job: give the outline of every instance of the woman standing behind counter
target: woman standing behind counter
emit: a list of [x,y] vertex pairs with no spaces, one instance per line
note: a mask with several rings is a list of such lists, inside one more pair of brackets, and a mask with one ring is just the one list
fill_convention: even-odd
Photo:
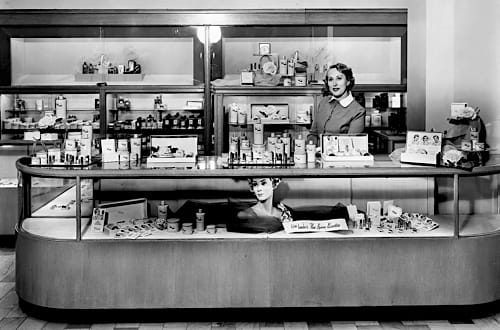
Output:
[[307,139],[318,145],[320,134],[351,134],[363,132],[365,127],[365,117],[366,111],[364,107],[354,100],[351,91],[355,84],[355,80],[351,68],[341,62],[330,66],[325,77],[325,84],[323,92],[324,97],[321,100],[315,114],[311,129],[308,135]]

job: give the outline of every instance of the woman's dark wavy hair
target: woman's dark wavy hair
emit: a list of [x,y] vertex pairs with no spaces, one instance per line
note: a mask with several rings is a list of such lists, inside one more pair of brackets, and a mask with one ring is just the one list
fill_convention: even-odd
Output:
[[326,72],[325,76],[323,89],[322,91],[324,96],[332,95],[328,87],[328,80],[327,75],[330,70],[334,68],[338,71],[345,75],[348,82],[350,82],[351,83],[347,85],[347,90],[351,91],[355,84],[355,79],[351,68],[346,65],[342,63],[338,63],[331,65]]
[[[280,180],[282,179],[278,178],[269,177],[270,181],[271,180],[273,187],[274,188],[278,187],[276,186],[282,181]],[[249,178],[247,179],[250,189],[250,191],[253,191],[253,185],[252,185],[254,178]],[[256,177],[255,179],[257,179]]]

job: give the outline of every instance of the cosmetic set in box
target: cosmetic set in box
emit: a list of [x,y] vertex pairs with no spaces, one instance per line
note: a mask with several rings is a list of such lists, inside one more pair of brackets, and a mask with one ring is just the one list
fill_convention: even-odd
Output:
[[198,149],[197,147],[198,141],[198,135],[168,135],[170,136],[153,135],[151,138],[151,153],[147,160],[147,166],[154,166],[158,164],[173,163],[190,163],[194,164],[196,162]]
[[401,153],[401,163],[407,163],[435,165],[438,165],[442,146],[442,133],[436,132],[414,131],[407,131],[407,140],[405,152]]
[[323,134],[321,137],[321,153],[323,162],[342,163],[346,165],[371,165],[374,161],[374,156],[368,153],[368,134],[353,134],[335,135]]

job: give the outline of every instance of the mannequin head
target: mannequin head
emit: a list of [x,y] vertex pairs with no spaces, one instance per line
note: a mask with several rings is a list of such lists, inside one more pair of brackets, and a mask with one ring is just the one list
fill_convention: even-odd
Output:
[[259,202],[264,202],[268,200],[273,198],[274,191],[277,187],[280,181],[279,179],[271,178],[253,178],[248,180],[250,188],[250,190],[254,193],[256,197]]

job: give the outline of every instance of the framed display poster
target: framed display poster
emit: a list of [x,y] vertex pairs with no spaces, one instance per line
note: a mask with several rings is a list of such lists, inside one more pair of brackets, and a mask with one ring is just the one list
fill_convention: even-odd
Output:
[[259,43],[259,55],[267,55],[271,54],[271,44],[269,43]]

